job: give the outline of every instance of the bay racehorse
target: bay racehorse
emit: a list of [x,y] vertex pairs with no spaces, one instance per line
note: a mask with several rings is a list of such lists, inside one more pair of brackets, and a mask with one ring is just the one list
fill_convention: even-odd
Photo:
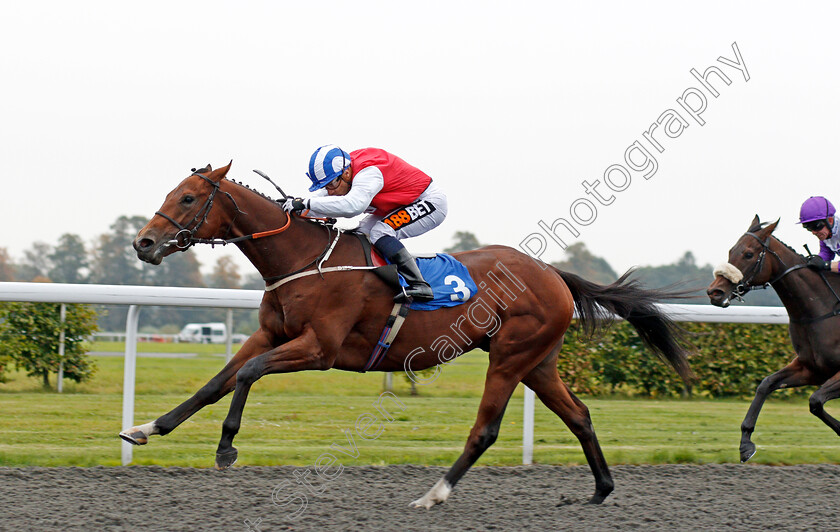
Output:
[[707,289],[711,304],[726,308],[733,297],[740,297],[753,288],[771,286],[777,293],[789,315],[789,332],[795,354],[794,359],[788,365],[764,379],[759,385],[741,427],[740,458],[744,463],[754,455],[756,448],[751,439],[760,410],[768,395],[777,389],[810,385],[820,386],[809,400],[810,411],[840,436],[840,422],[825,412],[824,405],[827,401],[840,397],[840,290],[840,275],[815,271],[807,266],[807,259],[771,235],[779,222],[762,224],[757,215],[747,231],[729,251],[728,262],[715,269],[715,279]]
[[[168,255],[200,242],[234,242],[269,284],[259,309],[259,329],[246,341],[227,365],[192,397],[155,421],[123,431],[119,436],[134,444],[145,444],[152,434],[166,435],[200,409],[234,391],[216,455],[216,468],[231,467],[238,454],[232,443],[240,427],[243,410],[251,385],[265,374],[313,370],[364,371],[393,305],[394,290],[367,269],[348,270],[345,266],[365,267],[364,245],[356,236],[335,230],[332,226],[285,213],[277,202],[227,178],[230,164],[214,171],[209,167],[195,171],[167,195],[161,208],[137,236],[133,244],[140,259],[157,265]],[[606,325],[614,313],[630,322],[653,351],[669,363],[685,380],[691,376],[686,349],[680,344],[677,326],[659,311],[655,302],[669,295],[664,292],[644,289],[625,276],[609,286],[597,285],[544,264],[509,247],[493,246],[456,254],[480,289],[471,301],[455,307],[409,313],[398,336],[375,370],[388,372],[425,369],[476,347],[490,352],[485,387],[475,423],[470,432],[463,452],[443,478],[412,506],[429,508],[445,501],[456,483],[497,437],[503,414],[517,383],[524,382],[577,436],[596,481],[591,503],[600,503],[615,487],[598,442],[586,407],[558,377],[557,356],[576,307],[583,326],[592,332]]]

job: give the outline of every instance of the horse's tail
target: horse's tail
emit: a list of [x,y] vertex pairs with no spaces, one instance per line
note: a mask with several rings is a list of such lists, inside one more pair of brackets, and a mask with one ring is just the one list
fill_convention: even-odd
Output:
[[591,335],[610,326],[617,316],[626,320],[633,326],[644,342],[648,346],[659,356],[673,367],[683,381],[688,382],[694,377],[687,360],[689,352],[679,341],[685,336],[685,331],[659,309],[656,304],[665,299],[687,297],[689,292],[674,291],[667,289],[644,289],[637,279],[628,279],[633,270],[628,271],[612,284],[600,285],[586,280],[576,275],[554,268],[568,287],[572,294],[580,325],[585,333]]

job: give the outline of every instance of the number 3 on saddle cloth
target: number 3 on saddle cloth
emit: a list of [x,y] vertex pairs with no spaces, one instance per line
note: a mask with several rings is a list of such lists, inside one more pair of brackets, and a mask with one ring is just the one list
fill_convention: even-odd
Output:
[[[420,256],[416,257],[417,264],[424,278],[432,288],[434,295],[434,300],[422,302],[418,301],[413,302],[408,306],[413,310],[434,310],[439,308],[457,306],[467,301],[478,289],[466,267],[452,256],[444,253],[440,253],[433,256]],[[407,287],[408,283],[399,275],[399,282],[402,287]]]

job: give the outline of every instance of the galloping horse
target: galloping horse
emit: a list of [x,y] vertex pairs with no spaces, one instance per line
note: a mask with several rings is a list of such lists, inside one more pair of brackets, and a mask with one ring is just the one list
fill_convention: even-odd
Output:
[[778,223],[762,224],[757,215],[747,231],[729,252],[729,262],[715,269],[715,279],[707,289],[711,304],[727,308],[733,295],[739,297],[755,287],[770,286],[777,292],[788,313],[790,321],[789,332],[796,356],[790,364],[764,379],[760,384],[741,426],[740,459],[744,463],[755,454],[756,448],[751,438],[760,409],[769,394],[780,388],[816,385],[820,387],[809,399],[810,411],[840,436],[840,423],[823,409],[825,403],[840,396],[840,331],[836,317],[840,315],[840,275],[818,272],[807,267],[806,259],[771,235]]
[[[213,171],[209,166],[194,172],[168,194],[161,208],[137,236],[133,244],[140,259],[158,265],[165,256],[199,242],[218,241],[234,242],[271,286],[285,282],[273,290],[268,286],[259,310],[259,329],[245,342],[229,363],[191,398],[153,422],[125,430],[119,436],[134,444],[145,444],[152,434],[166,435],[200,409],[234,391],[216,454],[217,469],[231,467],[238,454],[232,443],[240,427],[243,410],[251,385],[265,374],[313,370],[364,371],[393,303],[394,290],[368,270],[344,268],[366,265],[362,240],[323,224],[285,213],[277,202],[226,178],[231,164]],[[463,453],[440,481],[412,505],[427,508],[445,501],[458,480],[496,439],[509,398],[520,381],[532,389],[546,406],[559,416],[579,440],[595,479],[596,489],[589,503],[601,503],[615,487],[592,425],[588,409],[559,378],[557,356],[576,307],[583,326],[592,332],[608,324],[614,313],[630,322],[651,349],[673,366],[684,380],[691,376],[684,348],[679,344],[675,326],[654,304],[669,293],[643,289],[625,276],[609,286],[600,286],[560,271],[506,246],[492,246],[456,255],[482,290],[471,303],[432,311],[414,311],[408,315],[400,332],[376,370],[391,372],[410,368],[413,372],[440,364],[440,350],[453,357],[476,347],[489,352],[489,367],[476,421],[469,434]],[[340,271],[320,267],[326,260]],[[434,339],[431,349],[416,349]]]

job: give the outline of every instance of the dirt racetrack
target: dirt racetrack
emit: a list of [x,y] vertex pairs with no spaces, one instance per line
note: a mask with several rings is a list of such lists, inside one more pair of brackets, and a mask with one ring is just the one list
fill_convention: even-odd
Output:
[[[407,503],[423,495],[442,475],[447,468],[411,466],[347,467],[330,483],[310,482],[317,495],[308,492],[305,509],[294,493],[305,491],[294,475],[304,475],[306,467],[242,467],[222,472],[206,469],[148,467],[86,468],[0,468],[0,530],[18,531],[41,530],[177,530],[181,531],[212,530],[264,532],[275,530],[683,530],[834,530],[840,527],[840,465],[816,465],[779,467],[740,465],[703,465],[617,466],[612,468],[617,490],[600,506],[584,505],[595,485],[587,467],[537,466],[477,467],[470,470],[445,503],[429,510],[409,508]],[[281,503],[286,498],[286,507],[272,503],[272,491]],[[292,521],[289,514],[302,508],[300,515]]]

